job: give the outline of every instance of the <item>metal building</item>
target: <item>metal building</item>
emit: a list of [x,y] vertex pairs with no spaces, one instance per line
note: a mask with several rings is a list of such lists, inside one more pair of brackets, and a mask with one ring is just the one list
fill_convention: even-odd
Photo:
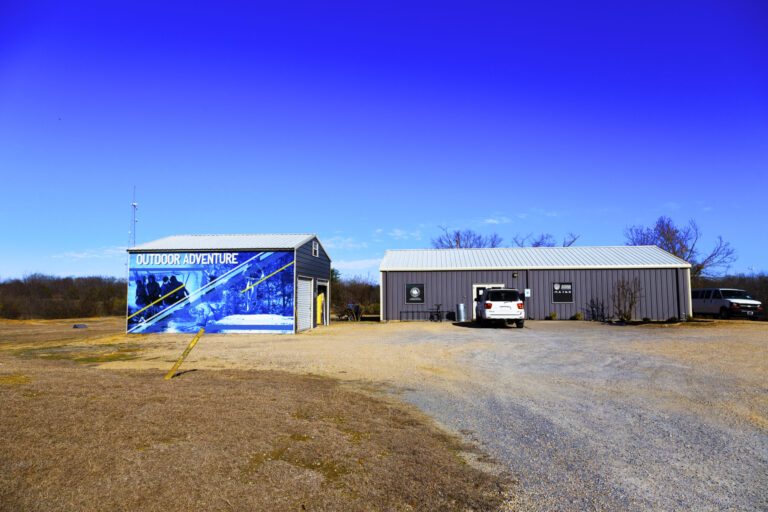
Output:
[[210,333],[297,333],[329,322],[331,261],[315,234],[252,234],[248,235],[194,235],[172,236],[129,248],[127,324],[127,333],[179,332],[191,333],[203,328]]
[[635,311],[635,317],[666,320],[672,317],[682,319],[691,314],[690,277],[690,264],[655,246],[618,246],[614,247],[569,247],[391,250],[387,251],[380,266],[381,300],[381,321],[426,320],[439,303],[442,311],[456,311],[456,304],[465,304],[468,319],[474,319],[476,299],[488,288],[501,287],[527,290],[526,313],[528,319],[542,319],[554,311],[559,319],[567,319],[578,313],[589,318],[590,305],[602,304],[608,314],[613,314],[613,295],[617,281],[638,278],[641,288],[641,297]]

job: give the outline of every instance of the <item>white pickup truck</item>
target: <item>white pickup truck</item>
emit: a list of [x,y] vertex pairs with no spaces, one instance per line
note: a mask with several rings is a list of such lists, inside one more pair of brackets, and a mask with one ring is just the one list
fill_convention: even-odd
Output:
[[517,328],[524,328],[525,311],[522,293],[515,289],[504,289],[492,288],[487,290],[477,302],[476,307],[476,321],[481,325],[490,321],[504,321],[508,323],[514,322]]

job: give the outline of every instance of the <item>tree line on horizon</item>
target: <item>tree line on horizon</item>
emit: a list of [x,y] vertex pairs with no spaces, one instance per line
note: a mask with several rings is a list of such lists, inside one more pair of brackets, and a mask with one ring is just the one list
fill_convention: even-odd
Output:
[[127,291],[126,280],[112,277],[59,277],[41,274],[32,274],[20,279],[12,279],[0,281],[0,318],[15,319],[43,318],[41,319],[76,318],[125,315],[126,311]]

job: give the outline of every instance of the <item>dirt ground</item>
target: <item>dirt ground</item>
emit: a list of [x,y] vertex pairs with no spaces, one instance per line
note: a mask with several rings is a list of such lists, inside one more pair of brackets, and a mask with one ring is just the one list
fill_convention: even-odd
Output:
[[[417,325],[365,323],[337,323],[298,335],[252,335],[204,334],[182,368],[211,369],[239,369],[282,370],[304,374],[319,374],[347,380],[390,384],[401,387],[438,375],[455,379],[468,378],[462,366],[453,362],[456,356],[468,351],[483,349],[483,342],[464,343],[458,348],[445,347],[444,329],[450,324],[421,323]],[[100,367],[112,369],[169,369],[193,337],[187,334],[124,334],[124,321],[118,318],[79,320],[88,325],[88,329],[71,329],[74,320],[50,321],[3,321],[0,333],[0,349],[20,356],[48,359],[70,359],[81,362],[99,363]],[[398,344],[404,333],[413,334],[418,343]]]
[[[123,324],[112,319],[86,319],[88,329],[72,329],[73,321],[2,322],[0,335],[0,510],[465,510],[496,510],[501,503],[504,479],[466,463],[479,455],[474,447],[439,430],[423,414],[371,386],[323,377],[273,371],[214,369],[190,358],[176,378],[164,382],[163,376],[191,336],[177,336],[174,340],[137,338],[118,333]],[[132,364],[138,369],[104,370]],[[139,368],[162,367],[163,372]],[[216,358],[215,368],[225,365]]]
[[[336,323],[299,335],[204,335],[183,366],[180,382],[241,372],[286,372],[290,375],[331,377],[343,390],[380,389],[415,405],[448,431],[475,441],[513,477],[507,484],[505,510],[764,510],[768,503],[758,490],[768,485],[768,332],[764,322],[710,321],[673,325],[606,326],[588,322],[529,322],[525,328],[480,329],[443,323]],[[117,374],[164,374],[190,341],[191,335],[124,335],[123,319],[89,319],[87,333],[71,329],[72,322],[3,322],[0,328],[0,356],[4,364],[68,364]],[[0,365],[0,374],[25,374]],[[494,494],[481,485],[483,500]],[[284,446],[276,442],[269,446],[279,452]],[[30,386],[34,381],[12,385]]]

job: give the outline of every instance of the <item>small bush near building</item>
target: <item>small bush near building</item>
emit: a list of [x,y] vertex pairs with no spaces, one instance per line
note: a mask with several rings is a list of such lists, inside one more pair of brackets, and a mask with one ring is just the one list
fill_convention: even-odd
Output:
[[633,319],[634,311],[639,301],[642,297],[642,287],[639,279],[636,277],[631,280],[622,279],[616,282],[612,298],[616,316],[620,322],[628,323]]
[[606,312],[605,304],[600,300],[596,298],[592,298],[589,303],[586,311],[588,315],[587,318],[588,320],[593,321],[606,322],[609,318]]
[[558,316],[559,315],[555,312],[550,312],[550,313],[546,318],[546,319],[551,320],[556,320]]
[[583,320],[583,315],[579,312],[578,312],[573,315],[572,315],[570,319],[580,321],[578,320]]

